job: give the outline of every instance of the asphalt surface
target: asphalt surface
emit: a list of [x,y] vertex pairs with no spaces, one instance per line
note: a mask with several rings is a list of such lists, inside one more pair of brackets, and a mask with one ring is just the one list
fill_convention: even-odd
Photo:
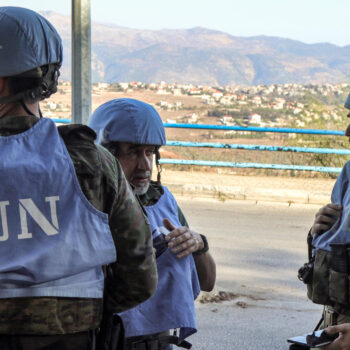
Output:
[[[311,205],[263,202],[241,201],[225,201],[198,199],[177,198],[193,230],[207,235],[211,252],[217,264],[217,281],[215,290],[209,294],[204,293],[197,302],[198,333],[188,339],[193,343],[192,349],[214,350],[223,349],[262,349],[275,350],[288,349],[287,338],[313,330],[321,315],[322,307],[307,300],[305,287],[296,277],[298,268],[307,260],[306,236],[319,206]],[[218,296],[220,291],[223,298],[228,300],[220,301]]]

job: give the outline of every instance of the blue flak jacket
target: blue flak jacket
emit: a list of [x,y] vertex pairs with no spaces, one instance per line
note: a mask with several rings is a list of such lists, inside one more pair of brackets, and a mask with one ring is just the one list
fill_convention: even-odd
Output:
[[0,137],[0,175],[1,179],[0,198],[0,298],[31,297],[57,297],[102,298],[104,281],[102,266],[116,260],[116,252],[108,223],[108,216],[94,208],[85,197],[79,185],[72,161],[53,121],[46,119],[41,119],[31,128],[23,133],[6,137]]
[[316,235],[313,241],[313,244],[316,249],[331,250],[330,244],[335,243],[339,243],[346,244],[350,243],[350,190],[349,186],[350,174],[350,162],[347,162],[343,168],[334,186],[332,193],[331,199],[333,204],[339,204],[343,206],[342,215],[340,219],[338,219],[330,229],[324,233],[320,235]]
[[[158,278],[158,285],[155,294],[145,302],[134,308],[120,314],[124,324],[126,337],[130,337],[151,334],[165,331],[177,328],[180,328],[180,341],[197,331],[194,301],[199,294],[200,290],[198,278],[194,260],[192,255],[179,259],[168,249],[157,258]],[[178,207],[175,199],[165,186],[164,193],[156,204],[152,206],[145,207],[151,226],[152,232],[155,232],[154,238],[162,227],[164,218],[168,218],[175,226],[181,226],[178,217]]]

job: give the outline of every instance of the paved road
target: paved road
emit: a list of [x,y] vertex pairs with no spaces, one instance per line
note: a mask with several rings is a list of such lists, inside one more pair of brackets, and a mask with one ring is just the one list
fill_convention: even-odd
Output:
[[235,299],[218,303],[197,303],[197,309],[199,333],[191,337],[193,349],[218,350],[224,349],[261,350],[288,349],[286,338],[312,330],[319,319],[321,307],[313,304],[307,300],[304,286],[296,279],[296,271],[306,260],[306,235],[318,206],[308,205],[291,205],[265,202],[233,201],[222,202],[211,200],[191,200],[178,198],[181,206],[193,229],[208,235],[211,251],[217,263],[217,278],[216,293],[223,291],[234,293]]

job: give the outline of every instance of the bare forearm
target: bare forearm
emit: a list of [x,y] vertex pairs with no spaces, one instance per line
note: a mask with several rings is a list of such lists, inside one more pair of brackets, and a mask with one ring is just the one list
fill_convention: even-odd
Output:
[[211,291],[214,287],[216,278],[216,265],[213,258],[209,252],[206,252],[200,255],[194,256],[194,259],[197,271],[199,281],[201,290],[207,292]]

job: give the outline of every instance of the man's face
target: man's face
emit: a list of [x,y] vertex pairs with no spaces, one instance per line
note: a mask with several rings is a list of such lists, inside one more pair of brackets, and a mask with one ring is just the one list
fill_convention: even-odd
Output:
[[[350,128],[350,123],[349,123],[345,131],[345,135],[350,138]],[[350,110],[348,110],[347,117],[350,118]],[[349,138],[349,143],[350,141],[350,140]]]
[[[347,98],[344,106],[347,110],[347,117],[350,118],[350,93]],[[345,135],[349,137],[350,137],[350,124],[349,124],[346,129],[345,131]]]
[[[348,137],[350,137],[350,123],[349,123],[345,131],[345,135]],[[348,111],[347,117],[350,118],[350,111]],[[350,138],[349,141],[350,143]]]
[[117,158],[120,163],[126,177],[129,182],[135,186],[135,193],[139,195],[145,194],[148,190],[152,174],[153,158],[154,152],[155,154],[156,147],[151,145],[142,145],[129,143],[119,142],[119,149]]

